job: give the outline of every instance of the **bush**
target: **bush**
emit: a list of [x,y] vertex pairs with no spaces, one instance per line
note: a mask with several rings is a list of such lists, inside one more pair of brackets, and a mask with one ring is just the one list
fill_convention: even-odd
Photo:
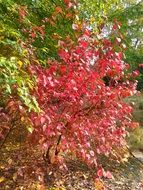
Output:
[[[31,119],[34,125],[33,138],[42,145],[43,149],[47,150],[46,156],[48,161],[53,163],[56,159],[53,159],[53,151],[56,158],[64,153],[73,152],[76,156],[84,161],[89,165],[99,167],[98,162],[98,155],[104,155],[108,156],[113,153],[114,148],[120,147],[125,144],[126,130],[129,127],[136,127],[136,123],[132,122],[131,119],[132,107],[123,101],[124,98],[136,93],[136,87],[135,83],[127,81],[120,82],[125,76],[123,70],[127,68],[122,59],[122,53],[116,53],[111,50],[112,45],[110,41],[102,40],[100,43],[103,49],[98,48],[98,43],[86,28],[83,34],[78,40],[78,44],[70,49],[66,46],[66,42],[64,48],[59,49],[59,55],[60,61],[50,60],[48,62],[48,68],[32,65],[31,70],[33,75],[37,76],[37,88],[33,93],[39,104],[41,110],[41,114],[31,113]],[[108,86],[105,82],[104,79],[107,75],[110,79]]]

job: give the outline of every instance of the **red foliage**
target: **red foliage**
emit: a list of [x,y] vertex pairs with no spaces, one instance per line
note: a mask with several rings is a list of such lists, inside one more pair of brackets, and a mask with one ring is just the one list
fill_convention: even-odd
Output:
[[[111,43],[106,41],[103,41],[102,47],[96,41],[96,47],[94,37],[90,35],[90,31],[86,30],[83,35],[80,37],[76,46],[70,49],[59,49],[59,56],[61,61],[49,61],[48,67],[44,68],[39,65],[33,65],[31,68],[31,73],[37,76],[37,88],[33,93],[37,99],[41,109],[41,114],[31,113],[31,119],[34,125],[33,135],[42,145],[45,150],[52,145],[56,145],[60,136],[61,138],[60,143],[58,144],[60,151],[72,152],[79,158],[80,158],[90,165],[97,165],[97,155],[109,155],[116,146],[122,146],[125,142],[126,128],[132,127],[131,115],[132,111],[132,107],[127,104],[123,101],[123,98],[132,95],[136,92],[136,84],[128,80],[123,80],[127,77],[124,72],[126,65],[122,60],[122,54],[114,52]],[[110,78],[108,84],[104,83],[106,77]],[[100,177],[102,170],[98,174]],[[109,172],[106,176],[110,177]]]
[[3,143],[7,137],[8,133],[16,126],[18,126],[22,124],[24,126],[28,126],[30,124],[30,120],[27,115],[27,113],[25,107],[23,107],[21,101],[20,102],[16,96],[13,96],[13,97],[6,99],[2,107],[0,107],[0,145],[2,148]]
[[3,107],[0,107],[0,140],[2,140],[4,138],[5,134],[7,131],[8,129],[9,131],[9,125],[10,127],[9,121],[9,119],[10,121],[9,116],[5,111]]
[[27,14],[27,7],[25,6],[20,6],[19,11],[19,20],[21,23],[26,16]]

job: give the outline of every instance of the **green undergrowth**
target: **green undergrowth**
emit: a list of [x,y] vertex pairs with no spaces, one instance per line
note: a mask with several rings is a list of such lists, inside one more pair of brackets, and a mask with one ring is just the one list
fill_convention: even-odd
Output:
[[143,149],[143,93],[139,94],[141,95],[138,95],[128,98],[126,101],[132,104],[134,108],[133,116],[133,120],[136,122],[139,122],[139,127],[138,127],[132,131],[131,130],[130,135],[128,139],[128,143],[131,149],[135,150],[138,149]]

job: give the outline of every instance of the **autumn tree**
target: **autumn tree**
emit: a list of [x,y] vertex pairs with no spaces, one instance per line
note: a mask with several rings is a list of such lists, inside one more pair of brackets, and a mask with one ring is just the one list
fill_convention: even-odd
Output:
[[101,0],[100,2],[96,1],[80,0],[80,2],[81,6],[79,6],[80,12],[80,17],[83,18],[83,16],[91,27],[98,33],[102,28],[105,32],[106,30],[106,35],[110,35],[111,29],[116,19],[117,21],[121,23],[120,27],[120,31],[121,33],[120,37],[122,40],[123,45],[125,49],[124,52],[124,60],[130,64],[130,71],[139,70],[141,73],[137,79],[138,81],[138,89],[142,89],[142,81],[143,79],[142,74],[142,70],[139,66],[142,62],[143,58],[142,55],[143,47],[142,40],[143,42],[142,35],[142,30],[143,30],[142,26],[143,24],[142,19],[143,5],[142,1],[132,0],[117,0],[103,1]]
[[[11,0],[9,1],[0,1],[1,21],[1,28],[0,33],[1,37],[0,60],[0,86],[1,84],[0,91],[1,97],[0,105],[3,111],[7,107],[8,103],[12,101],[13,103],[9,104],[13,107],[17,107],[19,113],[19,105],[21,110],[25,110],[24,112],[28,113],[28,111],[33,110],[36,112],[39,112],[39,108],[35,97],[30,95],[30,91],[34,88],[35,84],[35,78],[29,75],[28,69],[31,63],[38,62],[44,65],[48,57],[53,58],[57,58],[57,50],[59,46],[59,41],[66,37],[69,38],[68,35],[75,37],[76,35],[72,28],[72,24],[75,17],[74,1],[73,3],[67,1],[65,3],[58,1],[54,3],[51,1],[15,1]],[[15,104],[16,101],[18,104],[17,106]],[[17,111],[12,117],[16,114],[17,116]],[[66,28],[64,27],[66,23]]]

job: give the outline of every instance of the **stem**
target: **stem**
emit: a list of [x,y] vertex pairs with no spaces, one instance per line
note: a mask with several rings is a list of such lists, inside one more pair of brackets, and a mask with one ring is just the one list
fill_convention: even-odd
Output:
[[57,144],[56,145],[55,156],[57,156],[59,152],[58,147],[59,143],[60,145],[62,135],[62,133],[58,138]]

